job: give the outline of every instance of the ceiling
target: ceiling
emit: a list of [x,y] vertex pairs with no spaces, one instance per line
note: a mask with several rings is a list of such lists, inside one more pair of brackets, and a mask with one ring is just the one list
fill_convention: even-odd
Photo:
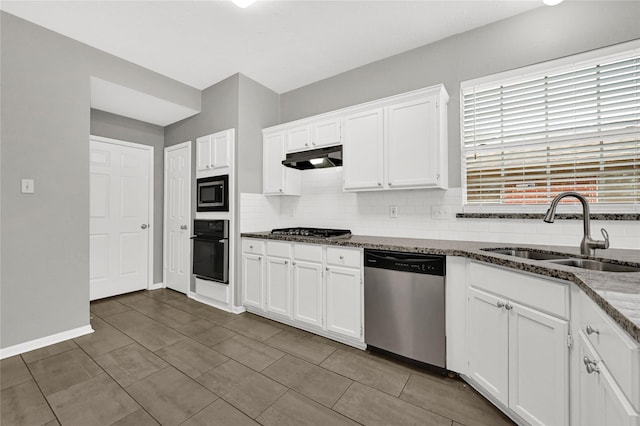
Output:
[[203,89],[239,72],[265,85],[279,94],[369,63],[542,6],[541,0],[401,1],[309,1],[299,0],[279,1],[259,0],[248,9],[240,9],[228,0],[189,1],[10,1],[3,0],[0,4],[2,10],[199,89]]

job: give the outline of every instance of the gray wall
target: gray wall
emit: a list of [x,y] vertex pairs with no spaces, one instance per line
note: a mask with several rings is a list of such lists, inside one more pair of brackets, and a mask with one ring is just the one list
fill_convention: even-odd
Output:
[[98,110],[91,108],[90,119],[90,129],[91,135],[100,136],[154,147],[154,174],[153,178],[154,190],[154,204],[153,209],[154,227],[153,231],[154,243],[153,262],[154,260],[153,283],[159,283],[163,282],[163,230],[164,158],[164,128],[159,126]]
[[524,14],[467,32],[340,74],[281,95],[281,121],[285,122],[440,83],[444,83],[451,97],[448,107],[449,161],[449,181],[451,187],[459,187],[461,183],[460,169],[459,89],[462,81],[545,61],[634,39],[640,38],[640,1],[566,1],[557,6],[538,8]]
[[[192,88],[8,14],[0,12],[0,69],[1,87],[0,110],[2,150],[0,158],[0,200],[2,237],[0,243],[0,347],[5,348],[54,334],[89,325],[89,195],[90,75],[95,76],[193,108],[200,105],[200,92]],[[20,194],[20,178],[35,178],[35,194]]]
[[241,74],[239,75],[239,101],[237,157],[237,171],[238,193],[262,193],[262,129],[279,123],[279,105],[280,97],[276,92]]
[[[202,108],[200,114],[188,118],[181,121],[165,127],[164,138],[166,147],[178,144],[187,141],[191,141],[192,166],[191,205],[191,217],[195,218],[196,187],[195,186],[196,152],[195,139],[201,136],[232,128],[238,129],[238,94],[239,74],[236,74],[202,91]],[[191,291],[195,289],[195,279],[192,275],[190,285]]]

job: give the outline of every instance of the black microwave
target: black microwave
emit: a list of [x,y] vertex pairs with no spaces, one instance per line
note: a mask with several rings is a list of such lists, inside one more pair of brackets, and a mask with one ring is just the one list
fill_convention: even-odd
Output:
[[222,175],[220,176],[216,176],[197,179],[197,211],[200,212],[223,211],[229,211],[228,186],[228,175]]

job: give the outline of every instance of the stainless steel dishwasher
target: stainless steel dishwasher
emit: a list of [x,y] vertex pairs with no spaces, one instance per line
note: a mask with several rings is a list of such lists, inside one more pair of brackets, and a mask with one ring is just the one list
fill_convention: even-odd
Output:
[[378,349],[413,360],[444,368],[446,363],[445,328],[445,256],[375,250],[366,249],[364,264],[364,294],[365,342],[370,349]]

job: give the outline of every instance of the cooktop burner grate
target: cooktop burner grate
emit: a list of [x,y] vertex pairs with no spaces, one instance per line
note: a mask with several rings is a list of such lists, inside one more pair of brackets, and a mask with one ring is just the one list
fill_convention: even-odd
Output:
[[321,238],[347,238],[352,235],[350,230],[338,229],[312,228],[300,227],[296,227],[292,228],[287,228],[273,229],[270,234],[277,235],[284,235],[299,236]]

